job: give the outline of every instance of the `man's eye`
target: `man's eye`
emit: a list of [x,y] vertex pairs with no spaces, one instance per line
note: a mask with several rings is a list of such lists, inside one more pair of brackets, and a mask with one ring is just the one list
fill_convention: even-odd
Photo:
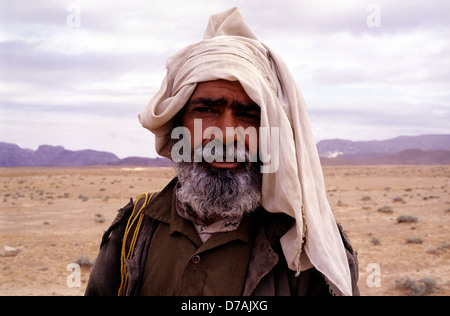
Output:
[[208,107],[197,107],[193,109],[194,112],[203,113],[211,113],[212,111],[212,109]]
[[202,117],[214,115],[216,114],[216,110],[213,108],[205,106],[197,106],[199,107],[195,107],[191,110],[194,115]]
[[260,115],[259,113],[249,112],[239,112],[235,115],[246,119],[254,120],[258,120],[260,119]]

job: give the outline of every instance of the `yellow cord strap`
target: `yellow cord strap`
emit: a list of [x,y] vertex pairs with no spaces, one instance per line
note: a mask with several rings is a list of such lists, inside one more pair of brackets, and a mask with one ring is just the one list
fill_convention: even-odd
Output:
[[[133,258],[134,251],[139,233],[143,221],[144,215],[142,212],[143,208],[147,206],[155,193],[145,193],[140,195],[137,199],[132,212],[128,220],[125,231],[122,244],[121,255],[121,283],[118,292],[118,296],[124,296],[128,278],[128,274],[126,269],[125,260]],[[130,231],[136,222],[136,226],[132,238],[131,242],[130,247],[126,255],[126,244]],[[136,213],[136,208],[139,200],[145,196],[145,200],[144,202]]]

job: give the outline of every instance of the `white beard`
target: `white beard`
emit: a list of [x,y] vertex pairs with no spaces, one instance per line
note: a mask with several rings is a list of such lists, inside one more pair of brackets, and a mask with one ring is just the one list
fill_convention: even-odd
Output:
[[210,224],[218,221],[224,219],[241,217],[245,214],[249,214],[260,205],[262,179],[258,163],[242,163],[237,169],[220,169],[211,167],[208,163],[194,163],[180,162],[175,164],[175,170],[178,177],[178,185],[176,190],[177,208],[180,215],[186,218],[193,219],[198,224]]

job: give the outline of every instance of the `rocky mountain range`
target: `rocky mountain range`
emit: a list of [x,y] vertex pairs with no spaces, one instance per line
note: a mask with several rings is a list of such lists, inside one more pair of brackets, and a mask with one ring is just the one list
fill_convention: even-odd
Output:
[[354,141],[337,139],[321,141],[316,145],[323,165],[364,165],[397,164],[430,165],[446,164],[450,164],[450,135],[423,135],[419,136],[400,136],[392,139],[377,141]]
[[153,158],[129,157],[122,159],[111,153],[91,150],[83,150],[75,151],[67,150],[61,146],[56,146],[42,145],[35,151],[28,149],[23,149],[14,144],[4,143],[0,143],[0,167],[19,167],[23,166],[44,167],[67,167],[103,165],[110,166],[152,166],[156,167],[163,166],[171,166],[172,162],[166,158]]
[[[317,145],[322,165],[366,165],[399,164],[428,165],[439,165],[450,164],[450,135],[423,135],[421,136],[402,136],[392,139],[380,141],[354,141],[337,139],[320,141]],[[172,162],[168,158],[157,158],[129,157],[122,159],[111,153],[91,150],[84,150],[74,151],[68,150],[61,146],[42,145],[36,150],[24,149],[14,144],[0,142],[0,167],[14,167],[25,166],[66,167],[104,165],[111,166],[171,166]]]

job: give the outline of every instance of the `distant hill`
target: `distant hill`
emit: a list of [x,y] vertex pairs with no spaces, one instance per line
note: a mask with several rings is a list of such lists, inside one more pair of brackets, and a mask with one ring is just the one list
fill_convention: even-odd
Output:
[[347,165],[426,165],[450,165],[450,151],[448,150],[425,151],[418,149],[409,149],[397,153],[384,155],[386,154],[373,153],[357,154],[342,155],[335,158],[320,157],[322,165],[326,166]]
[[23,149],[14,144],[4,143],[0,142],[0,167],[38,166],[43,167],[70,167],[83,166],[106,165],[135,166],[171,166],[172,162],[168,159],[164,158],[152,158],[130,157],[122,159],[111,153],[91,150],[70,151],[61,146],[56,146],[42,145],[35,151],[28,149]]
[[337,139],[320,141],[317,145],[322,164],[325,165],[343,165],[347,164],[351,165],[372,164],[416,164],[425,165],[450,164],[450,135],[424,135],[420,136],[401,136],[396,138],[380,141],[353,141]]
[[420,136],[400,136],[392,139],[377,141],[354,141],[338,139],[328,140],[324,140],[317,143],[317,148],[321,157],[333,158],[342,155],[353,154],[370,153],[391,154],[403,151],[409,149],[419,149],[425,151],[446,150],[450,150],[450,135],[422,135]]
[[[353,141],[337,139],[320,141],[317,145],[322,165],[370,165],[393,164],[406,164],[427,165],[450,164],[450,135],[423,135],[421,136],[402,136],[392,139],[381,141]],[[0,167],[37,166],[54,167],[66,167],[104,165],[115,166],[146,166],[150,167],[173,166],[173,162],[166,158],[155,158],[129,157],[122,159],[111,153],[91,150],[83,150],[75,151],[67,150],[61,146],[42,145],[35,151],[28,149],[23,149],[14,144],[0,143]]]

